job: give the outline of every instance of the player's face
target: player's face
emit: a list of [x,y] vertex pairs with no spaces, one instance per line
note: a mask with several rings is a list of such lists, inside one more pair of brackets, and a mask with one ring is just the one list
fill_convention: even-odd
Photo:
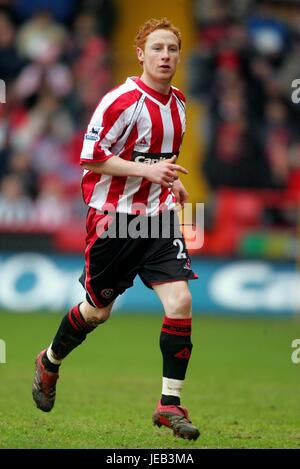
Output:
[[173,32],[163,29],[153,31],[153,32],[148,35],[145,45],[144,50],[138,48],[137,51],[139,61],[143,63],[144,73],[151,81],[156,81],[160,83],[170,83],[176,71],[177,64],[179,60],[179,46],[177,37]]

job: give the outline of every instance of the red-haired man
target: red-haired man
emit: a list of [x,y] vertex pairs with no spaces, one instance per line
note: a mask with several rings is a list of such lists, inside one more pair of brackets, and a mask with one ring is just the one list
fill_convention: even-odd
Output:
[[[185,100],[183,94],[170,85],[179,61],[181,38],[180,31],[165,18],[159,20],[150,19],[138,31],[135,43],[138,59],[143,69],[141,77],[129,77],[125,83],[106,94],[98,104],[85,134],[81,156],[81,164],[84,169],[82,184],[83,197],[88,206],[85,268],[80,280],[86,291],[86,300],[73,307],[63,319],[50,346],[38,354],[33,387],[33,397],[37,407],[46,412],[51,410],[54,404],[56,383],[60,364],[67,355],[86,338],[87,334],[109,318],[115,299],[133,284],[134,277],[138,274],[146,286],[155,291],[161,301],[165,312],[160,338],[160,345],[163,361],[163,377],[162,394],[153,415],[154,425],[171,427],[175,435],[190,439],[197,439],[200,431],[191,423],[186,409],[180,406],[180,395],[192,349],[191,336],[191,296],[187,281],[198,277],[191,271],[191,262],[182,236],[177,226],[178,221],[174,213],[176,202],[183,207],[188,195],[177,174],[188,172],[176,163],[185,130]],[[132,222],[136,228],[137,216],[143,229],[138,237],[132,234]],[[124,229],[125,222],[126,236],[119,236],[120,228]],[[164,230],[167,226],[169,235],[165,236]],[[144,224],[151,219],[151,224]]]

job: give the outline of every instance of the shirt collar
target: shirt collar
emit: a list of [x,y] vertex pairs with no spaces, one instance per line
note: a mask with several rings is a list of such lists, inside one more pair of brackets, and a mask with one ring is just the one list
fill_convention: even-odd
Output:
[[165,106],[168,102],[171,96],[172,92],[172,87],[170,87],[170,91],[167,95],[159,92],[155,90],[147,85],[138,77],[132,77],[133,81],[144,91],[160,102]]

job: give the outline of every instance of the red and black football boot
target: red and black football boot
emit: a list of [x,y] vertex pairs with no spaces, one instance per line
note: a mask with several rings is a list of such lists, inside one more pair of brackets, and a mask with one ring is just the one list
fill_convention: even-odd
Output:
[[49,412],[53,408],[55,400],[56,390],[56,383],[59,376],[58,372],[51,372],[47,370],[42,362],[42,358],[47,349],[40,351],[37,357],[35,363],[35,369],[34,380],[32,388],[32,395],[37,407],[45,412]]
[[174,405],[162,405],[160,400],[159,401],[152,417],[153,424],[159,427],[164,426],[171,428],[173,431],[174,436],[178,436],[185,439],[190,439],[195,440],[199,437],[200,433],[198,429],[192,424],[189,418],[187,409],[183,407]]

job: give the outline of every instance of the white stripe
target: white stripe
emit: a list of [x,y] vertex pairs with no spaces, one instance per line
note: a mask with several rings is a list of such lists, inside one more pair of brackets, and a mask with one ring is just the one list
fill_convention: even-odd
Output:
[[[131,107],[123,112],[114,123],[114,124],[104,138],[97,142],[84,138],[81,154],[81,158],[85,159],[94,160],[95,143],[100,146],[104,153],[108,156],[112,155],[111,151],[109,151],[112,145],[116,142],[124,127],[124,119],[126,119],[131,108]],[[103,117],[106,111],[115,101],[118,98],[127,92],[136,88],[130,84],[132,83],[125,83],[116,89],[106,94],[98,105],[91,119],[87,130],[92,127],[102,127],[103,121]],[[133,108],[136,107],[134,103]]]
[[[107,155],[115,154],[117,155],[122,154],[128,135],[126,131],[120,141],[117,140],[124,130],[124,129],[130,122],[137,105],[137,100],[126,109],[119,116],[108,133],[100,142],[96,142],[96,146],[100,144],[103,152]],[[143,103],[142,108],[136,123],[137,127],[137,139],[134,145],[134,150],[142,153],[147,153],[150,149],[152,125],[151,117],[148,108]],[[94,113],[90,125],[100,126],[103,118],[103,114],[115,100],[123,94],[134,89],[139,89],[145,96],[145,92],[129,77],[125,83],[116,89],[108,93],[99,104]],[[165,105],[156,100],[150,95],[146,95],[159,105],[162,120],[163,130],[163,136],[161,152],[168,153],[172,151],[174,135],[174,127],[171,114],[170,105],[173,95],[170,98],[169,102]],[[134,195],[139,191],[143,178],[128,177],[122,194],[119,199],[117,210],[120,212],[132,213],[132,203]],[[100,182],[96,183],[93,192],[89,205],[95,209],[102,210],[109,193],[112,177],[108,175],[102,175]],[[147,203],[147,209],[146,214],[149,216],[157,215],[159,206],[159,199],[162,189],[160,185],[148,182],[151,184]],[[92,160],[95,146],[95,142],[91,140],[86,140],[83,146],[82,157]],[[181,121],[183,133],[185,129],[185,114],[184,110],[176,98],[176,103]],[[164,203],[167,205],[168,209],[174,208],[175,204],[172,200],[172,194],[170,193]],[[139,143],[142,139],[146,139],[147,145],[140,145]]]
[[150,114],[148,109],[146,105],[144,104],[143,108],[137,123],[137,127],[138,135],[137,142],[141,141],[144,137],[148,145],[139,145],[139,143],[136,144],[134,148],[135,151],[140,151],[144,153],[148,152],[150,148],[152,133],[152,123]]
[[94,156],[94,149],[95,141],[86,140],[84,137],[83,142],[83,144],[81,152],[80,158],[83,159],[93,160]]
[[[137,103],[138,102],[134,102],[131,106],[126,109],[120,116],[120,119],[122,119],[122,130],[124,129],[125,123],[130,123],[135,109],[136,109]],[[125,131],[125,135],[116,143],[111,147],[111,152],[116,155],[120,154],[119,153],[124,147],[128,138],[128,134],[127,136]],[[116,125],[114,124],[113,128]]]
[[172,396],[176,396],[180,398],[180,393],[182,389],[184,382],[183,380],[179,380],[167,378],[163,377],[162,382],[162,393],[163,395]]
[[157,215],[159,211],[159,197],[162,189],[161,185],[152,182],[147,202],[147,209],[146,214],[149,216]]
[[[151,139],[151,132],[152,124],[149,111],[144,104],[139,118],[137,122],[137,134],[138,132],[137,142],[141,140],[144,136],[148,144],[149,145],[141,145],[137,144],[133,147],[135,151],[141,151],[142,154],[149,151]],[[143,178],[139,177],[128,177],[124,189],[123,194],[120,198],[117,209],[118,212],[127,213],[132,213],[132,204],[133,198],[136,193],[140,188]]]
[[105,111],[117,98],[131,90],[135,88],[135,87],[131,85],[130,81],[127,81],[124,83],[116,89],[109,92],[104,96],[100,102],[95,110],[93,115],[91,119],[91,123],[95,124],[97,122],[102,121],[102,116]]
[[124,127],[124,116],[126,111],[124,111],[115,122],[108,132],[105,135],[97,144],[98,145],[104,150],[106,154],[112,154],[114,153],[109,150],[111,148],[112,144],[114,144],[117,140],[119,135],[121,134]]
[[174,209],[176,205],[176,204],[173,200],[173,194],[174,193],[170,192],[165,201],[164,200],[164,204],[168,207],[169,211],[170,209]]
[[161,150],[162,153],[172,152],[173,147],[174,129],[171,113],[170,109],[166,110],[161,109],[160,111],[162,119],[163,127],[163,138]]
[[182,107],[181,106],[176,99],[177,108],[178,108],[179,115],[181,122],[182,130],[182,134],[184,134],[186,130],[186,114]]
[[118,212],[127,213],[132,213],[132,202],[134,194],[139,190],[143,179],[142,177],[128,177],[126,182],[122,196],[120,197],[117,209]]
[[89,205],[90,206],[96,209],[101,210],[107,198],[112,179],[112,176],[108,175],[101,175],[101,180],[97,183],[95,185],[91,199]]

